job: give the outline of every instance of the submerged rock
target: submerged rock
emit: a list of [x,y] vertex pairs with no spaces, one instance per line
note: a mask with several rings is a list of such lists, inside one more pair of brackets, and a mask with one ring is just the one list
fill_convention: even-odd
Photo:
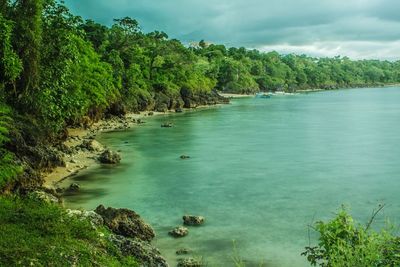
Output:
[[191,253],[192,252],[191,250],[186,248],[181,248],[183,249],[178,249],[176,252],[177,255],[186,255]]
[[183,159],[190,159],[190,156],[186,155],[181,155],[180,158]]
[[169,266],[165,259],[161,256],[159,250],[147,242],[142,241],[137,239],[130,239],[122,236],[116,235],[110,235],[109,239],[118,249],[124,256],[132,256],[140,262],[140,266],[151,267],[167,267]]
[[165,123],[164,123],[160,126],[164,128],[169,128],[173,127],[173,124],[171,122],[167,122]]
[[146,241],[151,241],[155,237],[155,233],[151,226],[143,221],[138,214],[131,210],[127,209],[116,209],[110,207],[106,209],[102,204],[96,208],[95,212],[100,215],[101,215],[104,220],[105,225],[112,231],[117,234],[127,237],[136,238]]
[[116,164],[120,162],[121,161],[121,157],[117,152],[113,152],[113,151],[107,149],[100,155],[99,160],[101,163],[106,164]]
[[206,219],[202,216],[186,215],[183,216],[183,221],[184,225],[193,226],[198,226],[204,224],[205,220]]
[[204,266],[203,262],[200,260],[199,260],[192,258],[187,258],[183,259],[179,259],[177,267],[200,267]]
[[185,227],[180,226],[178,227],[177,227],[173,229],[169,232],[169,236],[170,235],[177,238],[183,237],[187,235],[188,235],[189,232],[187,228]]

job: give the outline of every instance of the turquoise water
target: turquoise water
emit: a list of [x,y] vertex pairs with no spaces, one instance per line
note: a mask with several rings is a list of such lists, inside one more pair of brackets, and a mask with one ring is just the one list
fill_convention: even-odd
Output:
[[[232,104],[210,109],[148,119],[145,125],[127,131],[102,134],[98,139],[115,150],[121,150],[123,158],[122,164],[116,167],[98,167],[87,171],[74,179],[83,186],[82,193],[67,199],[68,206],[93,209],[99,204],[116,207],[127,207],[135,210],[154,227],[158,235],[156,242],[173,267],[177,259],[175,249],[185,247],[192,249],[197,256],[201,256],[212,266],[233,266],[232,259],[233,250],[232,239],[236,242],[239,253],[249,266],[256,266],[263,261],[266,266],[309,266],[300,254],[309,243],[308,226],[313,220],[330,219],[341,204],[350,205],[353,216],[362,222],[367,222],[372,210],[380,203],[386,203],[387,207],[377,220],[378,225],[388,216],[393,223],[398,223],[400,211],[400,88],[341,90],[258,99],[253,98],[233,100]],[[176,240],[169,237],[166,232],[181,223],[181,216],[186,213],[204,215],[208,221],[203,227],[191,228],[189,236]],[[174,122],[175,128],[161,128],[160,124],[166,121]],[[181,154],[191,155],[191,160],[178,159]],[[314,240],[315,234],[309,237]]]

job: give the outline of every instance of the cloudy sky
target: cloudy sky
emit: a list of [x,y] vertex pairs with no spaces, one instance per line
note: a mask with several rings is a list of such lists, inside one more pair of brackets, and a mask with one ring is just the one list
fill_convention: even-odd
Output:
[[179,39],[185,43],[202,40],[214,43],[220,43],[230,46],[243,46],[249,48],[255,48],[265,51],[275,50],[282,53],[303,53],[315,56],[334,56],[339,55],[348,56],[355,59],[364,58],[372,58],[396,60],[400,59],[400,0],[65,0],[74,14],[93,19],[104,24],[111,25],[113,18],[128,16],[137,19],[145,32],[156,30],[164,30],[170,37]]

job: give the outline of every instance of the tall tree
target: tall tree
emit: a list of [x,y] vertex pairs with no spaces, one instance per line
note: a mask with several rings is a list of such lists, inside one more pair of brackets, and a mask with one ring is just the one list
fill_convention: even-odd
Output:
[[23,67],[22,74],[18,83],[18,87],[17,89],[20,97],[27,94],[32,90],[37,89],[39,83],[40,55],[40,49],[42,30],[41,20],[43,7],[43,0],[17,0],[15,3],[14,19],[16,23],[14,31],[14,46],[18,54],[22,61]]

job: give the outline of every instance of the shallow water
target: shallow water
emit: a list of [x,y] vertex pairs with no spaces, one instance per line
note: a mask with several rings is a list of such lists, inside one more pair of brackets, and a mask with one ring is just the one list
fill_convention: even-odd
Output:
[[[132,208],[155,228],[158,236],[156,242],[173,267],[177,258],[175,250],[184,246],[193,250],[196,256],[203,257],[210,266],[232,266],[233,245],[232,240],[236,242],[239,253],[249,266],[257,266],[262,262],[267,266],[308,266],[304,258],[299,255],[309,242],[308,226],[313,220],[330,219],[341,204],[350,205],[352,214],[362,222],[366,222],[374,208],[382,201],[388,205],[378,219],[378,226],[388,215],[393,223],[398,223],[400,211],[399,191],[400,185],[400,88],[342,90],[285,96],[275,96],[270,99],[259,99],[251,98],[234,100],[231,105],[180,114],[148,119],[146,124],[128,131],[103,134],[98,139],[115,150],[122,150],[123,163],[116,167],[101,167],[90,169],[74,179],[82,185],[82,193],[67,198],[68,206],[92,209],[101,203],[107,206]],[[208,221],[203,227],[191,228],[189,236],[176,240],[169,237],[166,232],[181,223],[181,216],[188,213],[204,215]],[[175,128],[161,128],[160,124],[166,121],[174,122]],[[179,157],[183,154],[191,155],[191,159],[182,161]],[[315,235],[311,233],[310,239],[314,241]]]

